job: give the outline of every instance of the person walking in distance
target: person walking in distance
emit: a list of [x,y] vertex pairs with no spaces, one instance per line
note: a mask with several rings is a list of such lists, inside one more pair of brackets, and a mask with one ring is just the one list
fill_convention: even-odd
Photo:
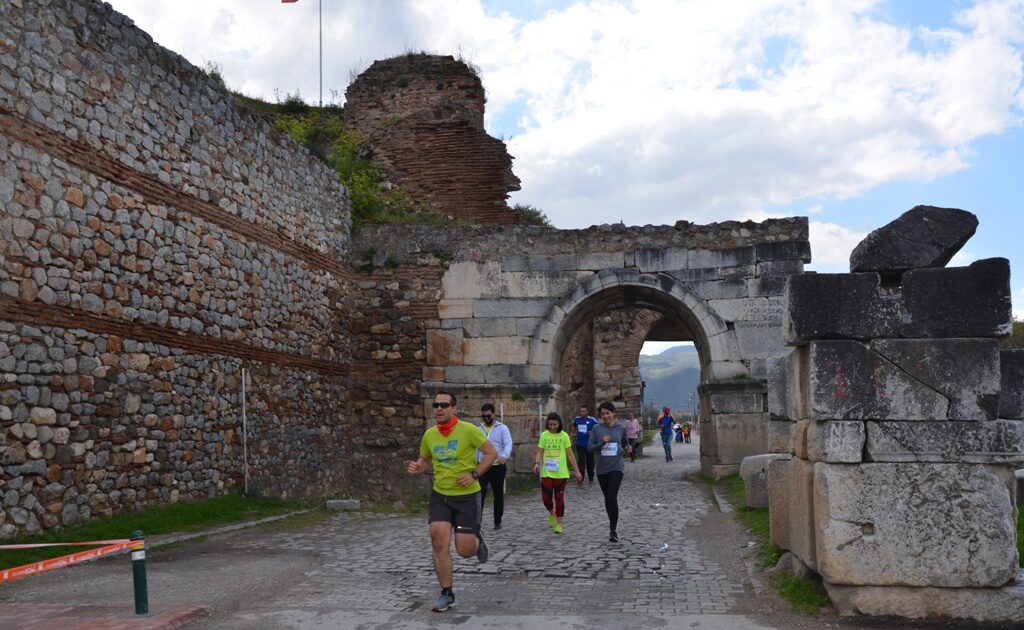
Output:
[[669,462],[673,461],[672,456],[672,445],[674,418],[671,416],[669,407],[663,407],[657,419],[657,423],[660,427],[660,435],[665,453],[665,461]]
[[[481,503],[479,476],[490,468],[497,457],[495,448],[478,428],[456,418],[455,395],[445,391],[438,391],[432,404],[436,424],[425,432],[421,440],[419,458],[408,463],[407,471],[410,476],[422,474],[433,464],[434,473],[433,486],[428,505],[428,521],[432,545],[434,569],[441,587],[441,594],[432,610],[443,612],[454,604],[455,598],[452,586],[452,560],[449,552],[454,529],[455,549],[461,557],[468,558],[475,554],[479,562],[487,562],[488,550],[480,531]],[[483,458],[477,463],[475,457],[476,449],[482,450]]]
[[617,528],[619,512],[617,498],[625,470],[623,453],[631,453],[632,449],[627,441],[625,427],[615,422],[615,407],[610,401],[603,401],[598,408],[601,421],[591,432],[588,449],[592,452],[600,455],[596,464],[597,477],[603,494],[610,527],[609,542],[618,542]]
[[629,417],[625,425],[626,435],[628,441],[631,448],[630,455],[632,463],[636,461],[637,447],[640,441],[641,429],[640,423],[635,413],[630,412]]
[[581,466],[585,465],[589,482],[594,483],[595,467],[595,459],[593,454],[588,449],[590,431],[597,425],[597,420],[593,417],[589,415],[589,407],[584,404],[579,406],[579,414],[573,421],[573,426],[575,433],[575,443],[579,462]]
[[[495,418],[495,408],[493,404],[487,403],[481,406],[481,422],[479,426],[486,436],[489,442],[493,444],[497,452],[497,458],[492,466],[480,477],[481,495],[481,505],[485,504],[489,487],[493,493],[494,499],[493,513],[495,530],[501,529],[504,506],[504,487],[507,469],[506,462],[511,456],[513,441],[508,427]],[[484,456],[483,451],[477,450],[477,463],[481,462]]]
[[572,474],[578,483],[583,479],[568,435],[563,429],[561,416],[554,412],[547,414],[546,429],[540,436],[534,466],[534,473],[540,473],[541,481],[542,501],[549,514],[548,523],[558,535],[563,533],[564,495],[569,476],[569,468],[566,463],[571,464]]

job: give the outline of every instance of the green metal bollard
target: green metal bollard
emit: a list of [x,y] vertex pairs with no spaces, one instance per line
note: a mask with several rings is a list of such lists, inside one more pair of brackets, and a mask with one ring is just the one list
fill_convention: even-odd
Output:
[[143,615],[148,614],[149,610],[148,589],[147,585],[144,540],[143,531],[137,530],[130,535],[130,540],[139,540],[138,545],[132,545],[131,550],[135,611],[136,615]]

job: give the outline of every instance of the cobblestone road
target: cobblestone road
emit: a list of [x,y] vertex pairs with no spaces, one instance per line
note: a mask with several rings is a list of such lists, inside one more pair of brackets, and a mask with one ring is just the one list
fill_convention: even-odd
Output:
[[[712,507],[705,488],[683,477],[696,470],[697,443],[685,446],[688,453],[670,465],[653,456],[628,464],[620,495],[620,543],[607,542],[608,525],[598,484],[570,485],[566,493],[565,533],[557,536],[547,525],[547,516],[537,491],[507,500],[502,530],[492,531],[491,505],[485,507],[484,526],[492,557],[486,565],[456,557],[454,586],[460,615],[556,615],[570,612],[603,615],[726,613],[745,592],[744,585],[729,580],[720,566],[703,554],[687,531],[697,525]],[[314,548],[324,552],[322,564],[254,610],[234,615],[228,625],[253,628],[272,617],[275,623],[286,623],[276,613],[283,608],[315,610],[325,606],[347,610],[428,611],[439,591],[432,567],[425,517],[354,514],[337,515],[330,524],[292,536],[266,539],[257,531],[233,537],[232,548],[250,550],[253,555],[304,552]],[[227,619],[213,624],[222,627]]]

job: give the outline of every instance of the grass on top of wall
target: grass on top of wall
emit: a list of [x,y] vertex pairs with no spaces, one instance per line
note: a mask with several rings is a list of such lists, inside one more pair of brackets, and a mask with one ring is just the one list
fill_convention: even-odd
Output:
[[[111,517],[93,520],[77,525],[4,540],[2,544],[77,542],[128,538],[133,531],[140,530],[147,536],[200,530],[224,524],[257,519],[290,512],[303,508],[300,504],[269,498],[251,498],[238,493],[229,494],[208,499],[156,506],[135,512],[123,512]],[[8,568],[89,549],[81,546],[62,546],[23,550],[0,550],[0,568]]]

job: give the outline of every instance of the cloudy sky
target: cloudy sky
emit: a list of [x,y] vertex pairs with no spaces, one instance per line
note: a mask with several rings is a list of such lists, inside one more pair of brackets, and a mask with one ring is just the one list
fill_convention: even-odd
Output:
[[[849,251],[866,234],[918,204],[963,208],[979,215],[980,229],[951,265],[999,255],[1010,259],[1015,314],[1024,316],[1024,0],[962,1],[949,0],[707,1],[612,0],[571,2],[538,0],[323,0],[323,100],[341,103],[349,80],[375,60],[413,50],[459,55],[479,67],[488,95],[486,125],[492,135],[506,140],[523,188],[511,200],[541,207],[557,227],[583,227],[594,223],[663,224],[809,215],[814,270],[847,271]],[[270,100],[297,91],[309,102],[318,100],[317,0],[283,4],[278,0],[110,0],[158,42],[200,65],[217,62],[231,88]]]

